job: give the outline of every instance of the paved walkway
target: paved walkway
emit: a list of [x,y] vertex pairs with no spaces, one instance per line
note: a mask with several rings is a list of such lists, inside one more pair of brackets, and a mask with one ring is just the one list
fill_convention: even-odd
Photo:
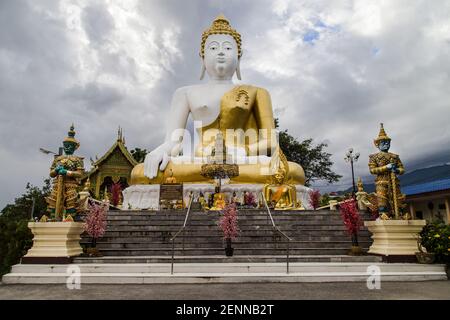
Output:
[[0,284],[0,300],[13,299],[44,299],[48,300],[59,299],[81,300],[102,299],[117,299],[124,300],[128,299],[173,300],[225,300],[229,299],[240,300],[258,300],[269,299],[273,300],[334,299],[385,299],[389,300],[404,299],[443,299],[450,300],[450,281],[428,281],[424,282],[389,282],[381,283],[381,290],[368,290],[365,283],[284,283],[276,284],[272,283],[246,284],[214,284],[192,285],[188,284],[148,285],[81,285],[81,290],[68,290],[65,285],[10,285]]

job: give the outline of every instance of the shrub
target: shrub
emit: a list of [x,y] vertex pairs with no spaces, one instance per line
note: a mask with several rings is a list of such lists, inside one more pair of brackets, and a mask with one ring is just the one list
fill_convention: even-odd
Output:
[[0,217],[0,276],[9,272],[12,265],[19,263],[21,257],[26,254],[29,248],[31,248],[33,235],[28,227],[28,220],[22,220],[16,221],[3,218],[5,217]]
[[313,190],[309,192],[309,198],[310,206],[315,210],[319,207],[320,201],[320,199],[321,195],[319,190]]
[[40,216],[46,212],[46,204],[45,197],[50,193],[50,179],[44,179],[44,185],[40,188],[27,183],[25,193],[15,199],[14,204],[8,204],[1,210],[0,221],[0,276],[9,272],[12,265],[17,264],[22,256],[31,248],[33,235],[28,227],[28,222],[31,217],[31,213],[34,199],[34,217]]
[[419,234],[420,238],[420,244],[426,248],[427,252],[436,254],[438,260],[448,260],[450,253],[450,226],[440,221],[434,221],[426,225]]

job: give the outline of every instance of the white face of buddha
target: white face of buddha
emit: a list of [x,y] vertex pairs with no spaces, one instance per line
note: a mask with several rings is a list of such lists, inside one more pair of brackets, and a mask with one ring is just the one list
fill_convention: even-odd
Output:
[[232,36],[224,34],[216,34],[208,36],[206,40],[204,52],[204,64],[209,77],[214,80],[226,80],[231,79],[235,72],[238,64],[238,50],[236,42]]

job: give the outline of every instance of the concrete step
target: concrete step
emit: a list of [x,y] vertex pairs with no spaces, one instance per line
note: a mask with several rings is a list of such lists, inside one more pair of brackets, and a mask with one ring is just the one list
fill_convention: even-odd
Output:
[[[113,242],[109,242],[97,241],[97,247],[99,250],[108,249],[139,249],[144,248],[153,249],[157,248],[162,249],[172,249],[172,242],[134,242],[124,243],[119,241]],[[351,246],[351,241],[332,241],[334,242],[326,241],[291,241],[290,246],[294,248],[341,248],[347,246],[349,249]],[[257,242],[234,240],[232,246],[237,250],[241,248],[264,249],[284,248],[288,244],[284,241]],[[221,240],[216,241],[208,240],[210,241],[196,242],[184,241],[184,248],[196,249],[216,247],[225,247],[225,241]],[[371,243],[367,241],[365,242],[360,241],[359,245],[363,247],[369,247]],[[183,243],[182,239],[178,239],[174,242],[176,247],[180,247]]]
[[[116,236],[103,236],[99,241],[103,243],[157,243],[161,242],[164,243],[169,242],[172,235],[164,235],[156,234],[152,236],[129,236],[127,237],[123,236],[119,238]],[[294,241],[325,242],[350,242],[349,236],[343,235],[341,236],[295,236]],[[218,234],[204,235],[181,235],[175,240],[178,242],[184,238],[185,242],[196,243],[201,243],[209,241],[223,241],[223,234],[217,233]],[[239,241],[256,243],[254,242],[269,242],[274,241],[274,238],[278,238],[277,234],[270,233],[263,235],[244,235],[237,238]],[[359,236],[358,239],[361,242],[369,242],[371,241],[369,236]]]
[[[174,231],[178,231],[182,226],[182,224],[177,225],[175,224],[159,225],[149,224],[143,225],[110,225],[107,227],[107,231]],[[341,231],[345,232],[346,230],[344,226],[334,225],[289,225],[285,226],[278,226],[281,230],[286,231],[330,231]],[[272,226],[268,225],[238,225],[239,230],[243,232],[248,232],[262,230],[272,231],[273,230]],[[186,230],[193,231],[214,231],[219,229],[218,225],[209,224],[207,225],[189,225]],[[366,229],[361,229],[364,231]]]
[[[244,256],[246,255],[227,257],[223,255],[199,256],[174,256],[175,263],[218,263],[241,262],[255,262],[259,263],[278,262],[286,262],[286,255],[258,255]],[[120,264],[133,263],[170,263],[172,258],[171,256],[136,256],[132,257],[116,256],[106,256],[102,257],[78,257],[74,259],[74,264],[95,263],[116,263]],[[290,255],[290,262],[381,262],[382,258],[378,256],[368,255],[357,256],[343,255]]]
[[[172,254],[171,248],[155,248],[151,249],[147,248],[123,249],[99,248],[101,253],[106,256],[157,256],[164,255],[168,256]],[[345,247],[337,248],[290,248],[290,254],[295,255],[347,255],[350,249],[350,245]],[[188,256],[197,255],[224,255],[224,247],[196,248],[185,248],[183,251],[181,245],[175,246],[175,256],[184,255]],[[286,247],[280,245],[279,249],[257,248],[235,248],[234,253],[235,256],[244,255],[277,255],[286,253]],[[369,249],[362,247],[363,252],[365,252]]]
[[[231,283],[276,282],[366,282],[371,273],[369,268],[378,267],[380,271],[380,281],[414,281],[443,280],[447,279],[443,265],[395,264],[373,263],[290,263],[290,272],[286,274],[286,263],[179,263],[174,265],[174,274],[170,274],[170,264],[159,264],[86,264],[78,265],[81,284],[105,283],[110,284],[133,283]],[[22,284],[67,283],[69,275],[73,278],[73,274],[68,273],[67,265],[15,265],[11,273],[3,276],[3,282],[7,284]]]
[[[156,237],[165,236],[172,231],[156,230],[128,230],[124,229],[119,231],[113,231],[109,230],[106,232],[104,237],[143,237]],[[294,230],[289,232],[295,233],[294,236],[297,237],[305,236],[306,237],[313,236],[322,237],[322,236],[329,237],[339,237],[347,234],[344,230],[329,230],[314,229],[310,230]],[[215,236],[223,234],[219,229],[213,230],[209,233],[205,234],[204,230],[185,228],[185,236]],[[262,229],[260,228],[255,230],[244,232],[241,229],[241,234],[245,234],[247,236],[269,236],[274,233],[272,228],[268,228]],[[359,236],[370,237],[369,231],[361,231]],[[177,229],[172,233],[174,234],[180,229]]]

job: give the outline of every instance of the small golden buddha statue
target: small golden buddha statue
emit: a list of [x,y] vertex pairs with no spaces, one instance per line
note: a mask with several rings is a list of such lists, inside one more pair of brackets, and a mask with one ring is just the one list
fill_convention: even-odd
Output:
[[265,198],[269,206],[274,208],[276,210],[284,210],[295,209],[297,205],[296,189],[294,185],[288,184],[286,182],[287,172],[289,168],[286,157],[278,146],[276,153],[277,152],[273,159],[275,163],[276,171],[272,177],[272,183],[265,185],[263,190]]
[[170,169],[170,173],[169,178],[168,176],[165,180],[165,184],[176,184],[177,182],[176,178],[173,175],[173,171],[174,170]]
[[201,205],[202,209],[209,210],[208,202],[207,201],[204,196],[202,192],[200,192],[199,196],[198,201]]
[[213,207],[210,208],[210,210],[215,211],[219,211],[224,209],[226,205],[225,196],[223,193],[216,193],[214,196],[214,203]]

